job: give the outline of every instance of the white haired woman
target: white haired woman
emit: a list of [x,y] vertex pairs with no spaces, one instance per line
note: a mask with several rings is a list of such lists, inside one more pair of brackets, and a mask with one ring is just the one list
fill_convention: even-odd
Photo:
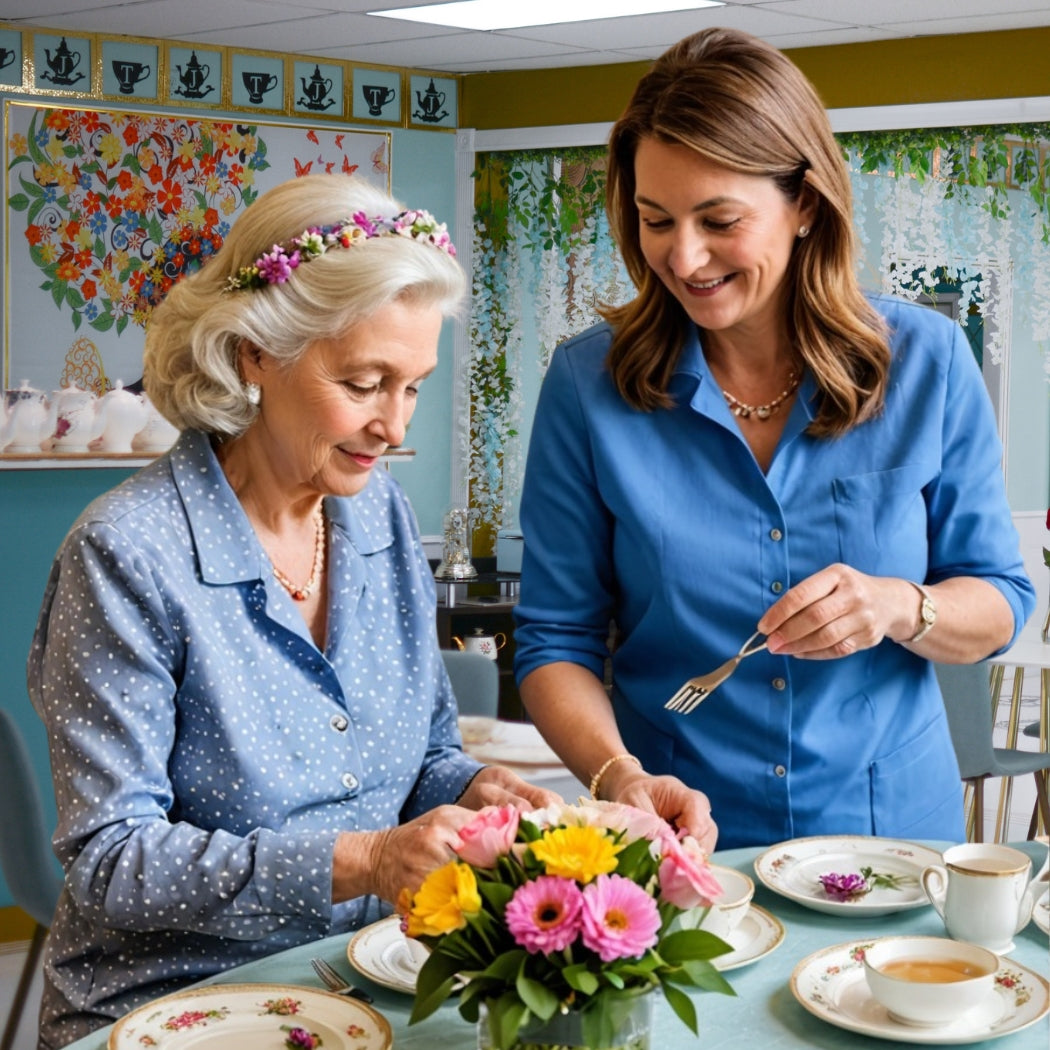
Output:
[[40,1034],[41,1050],[61,1047],[149,1000],[247,960],[372,921],[448,856],[459,827],[483,804],[544,805],[553,798],[499,767],[482,767],[461,751],[454,700],[436,642],[433,581],[408,501],[388,472],[376,468],[383,451],[402,442],[422,381],[436,367],[439,330],[464,293],[464,279],[443,225],[353,177],[317,175],[294,180],[261,195],[235,224],[221,250],[201,270],[177,284],[153,315],[147,338],[144,381],[152,401],[182,433],[171,451],[86,508],[53,563],[29,662],[30,694],[48,729],[59,819],[55,844],[67,875],[47,950]]

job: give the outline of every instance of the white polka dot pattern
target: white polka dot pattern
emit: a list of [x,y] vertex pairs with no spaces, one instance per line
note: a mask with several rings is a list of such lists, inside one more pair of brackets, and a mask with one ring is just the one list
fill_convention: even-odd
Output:
[[48,727],[59,816],[55,847],[68,874],[46,958],[42,1046],[62,1046],[151,998],[242,962],[378,918],[379,902],[366,898],[331,906],[331,849],[338,831],[387,827],[456,798],[479,766],[460,751],[454,704],[436,641],[433,583],[411,507],[386,471],[375,472],[364,492],[351,499],[328,498],[330,587],[328,651],[319,652],[291,599],[273,579],[269,562],[203,434],[186,432],[168,454],[92,504],[78,519],[55,559],[29,661],[30,695]]

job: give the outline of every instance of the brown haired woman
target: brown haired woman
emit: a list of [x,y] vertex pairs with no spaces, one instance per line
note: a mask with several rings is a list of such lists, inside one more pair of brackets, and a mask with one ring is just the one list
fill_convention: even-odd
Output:
[[[714,28],[682,40],[654,63],[611,133],[607,209],[638,295],[554,353],[532,431],[521,510],[525,547],[517,633],[517,673],[528,710],[546,737],[596,795],[649,808],[689,829],[709,846],[731,847],[830,832],[963,839],[960,778],[931,661],[976,662],[1009,645],[1035,605],[1007,505],[994,418],[978,367],[959,328],[931,309],[861,291],[857,281],[848,171],[816,92],[785,55],[746,34]],[[686,679],[723,663],[756,631],[768,639],[710,699],[685,716],[664,706]],[[602,684],[611,622],[615,625],[611,695]]]

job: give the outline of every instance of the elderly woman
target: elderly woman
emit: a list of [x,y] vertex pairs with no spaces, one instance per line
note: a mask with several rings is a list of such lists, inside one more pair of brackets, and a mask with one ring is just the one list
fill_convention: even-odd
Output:
[[61,546],[49,580],[27,670],[32,700],[47,724],[59,817],[55,849],[67,873],[46,956],[40,1047],[54,1050],[146,1001],[250,959],[374,920],[429,870],[445,862],[470,811],[490,802],[542,806],[553,798],[498,767],[481,767],[461,751],[455,703],[436,641],[433,582],[410,505],[378,460],[402,441],[424,378],[435,369],[439,328],[461,298],[465,282],[443,225],[353,178],[319,175],[286,182],[263,195],[239,218],[221,250],[202,270],[176,285],[154,314],[147,338],[144,383],[153,402],[182,433],[172,451],[87,507]]
[[[607,208],[638,295],[553,354],[534,422],[521,505],[524,552],[516,644],[522,698],[545,736],[596,795],[649,808],[691,829],[706,845],[736,846],[835,833],[962,839],[962,790],[932,661],[973,663],[1007,647],[1035,606],[1005,496],[995,424],[979,370],[960,328],[924,306],[863,294],[857,284],[848,170],[819,99],[798,69],[781,52],[746,34],[714,28],[680,41],[645,74],[610,137]],[[688,678],[722,664],[757,630],[769,642],[688,715],[664,706]],[[616,625],[611,698],[602,685],[610,621]]]

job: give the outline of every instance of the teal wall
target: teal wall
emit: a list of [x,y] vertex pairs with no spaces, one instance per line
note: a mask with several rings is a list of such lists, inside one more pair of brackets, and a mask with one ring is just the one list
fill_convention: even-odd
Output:
[[[49,824],[54,822],[45,731],[27,699],[24,666],[51,560],[66,531],[87,503],[128,476],[131,470],[99,468],[25,470],[0,469],[0,561],[4,578],[0,609],[0,705],[13,712],[24,733],[39,775]],[[406,442],[417,450],[415,460],[392,463],[393,475],[403,484],[417,514],[423,535],[439,534],[451,487],[452,329],[447,323],[440,340],[438,369],[425,382]],[[447,132],[392,129],[392,193],[407,206],[427,208],[451,228],[455,228],[455,134]],[[0,909],[12,903],[8,889],[0,877]],[[4,236],[3,225],[6,209],[0,209],[0,237]],[[50,338],[46,324],[41,325],[40,340]],[[10,376],[10,384],[15,385],[20,377]]]

